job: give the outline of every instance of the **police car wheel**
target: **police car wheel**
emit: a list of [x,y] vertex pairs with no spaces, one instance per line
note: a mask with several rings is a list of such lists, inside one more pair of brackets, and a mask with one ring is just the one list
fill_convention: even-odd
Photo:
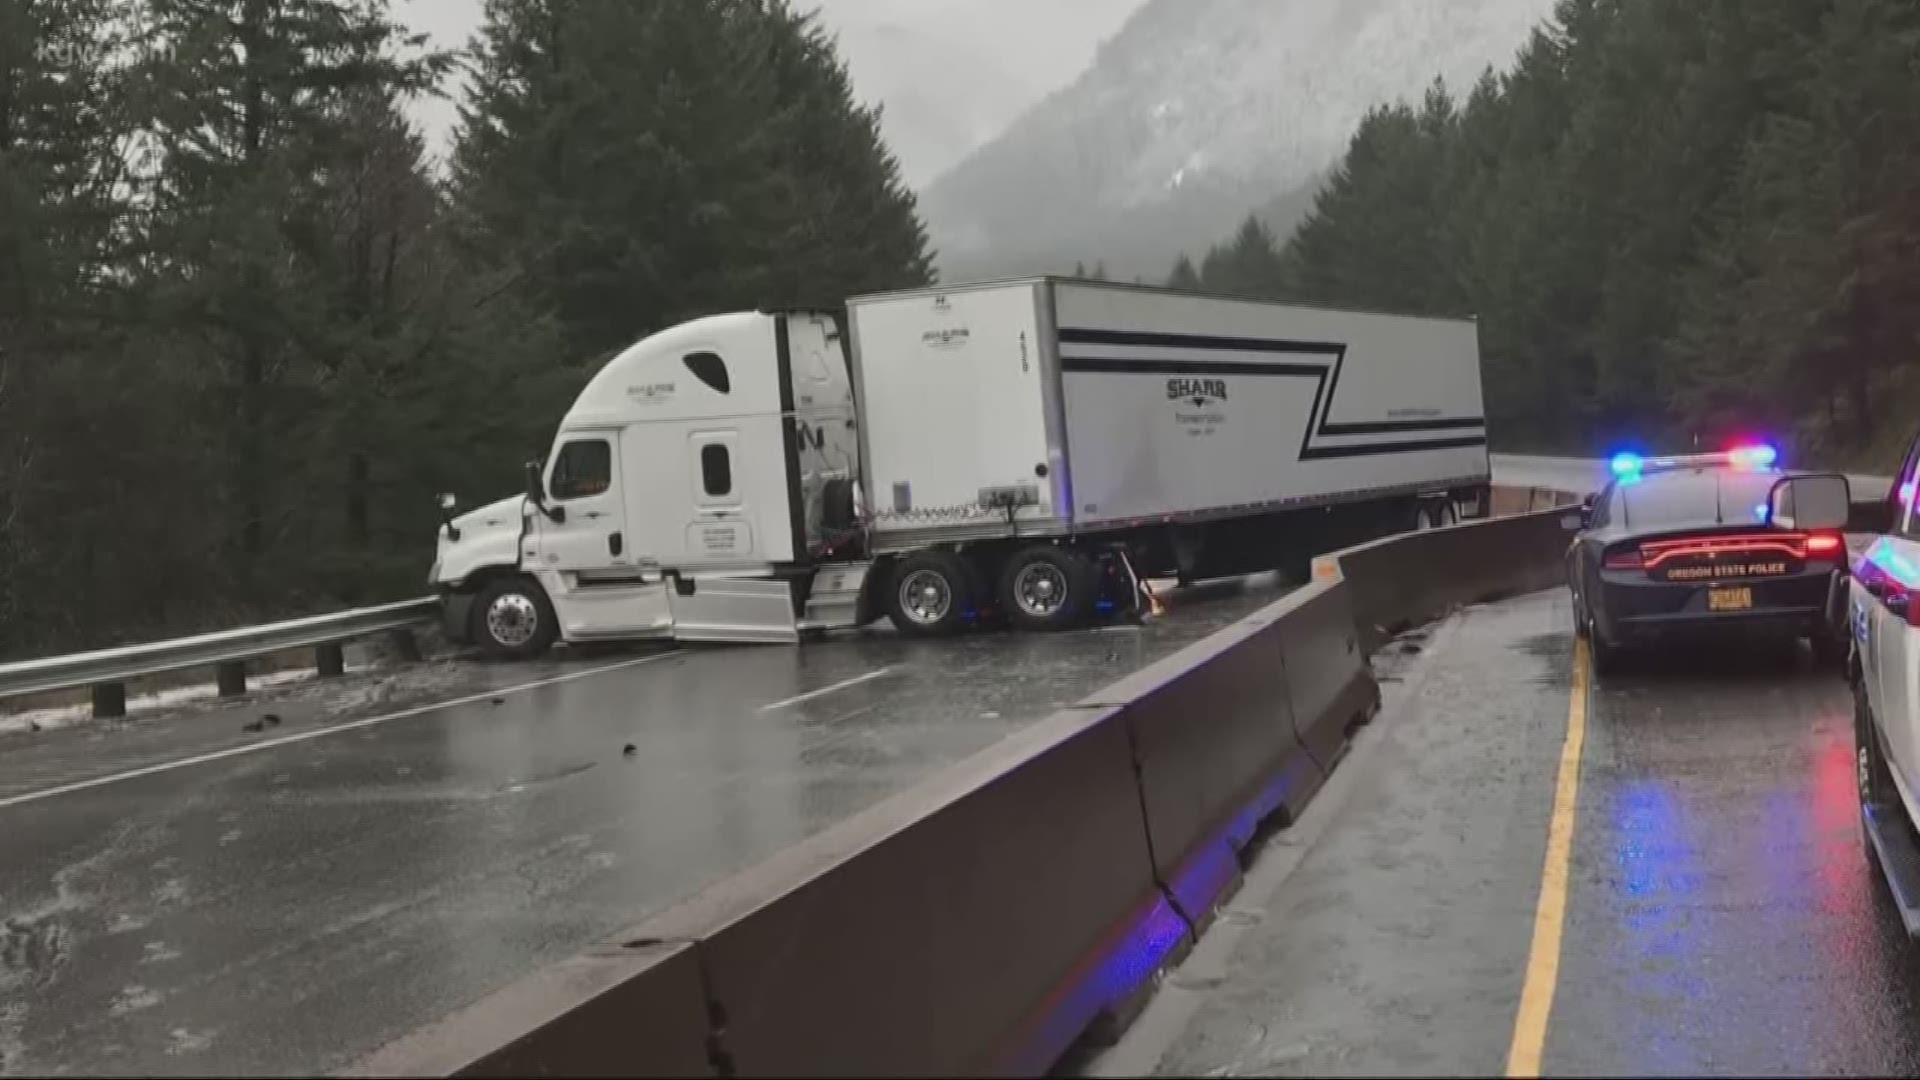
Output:
[[1616,645],[1607,642],[1594,620],[1589,615],[1587,639],[1589,645],[1592,674],[1597,677],[1604,677],[1617,671],[1620,663],[1620,648]]
[[1830,626],[1821,624],[1810,634],[1809,639],[1816,662],[1824,670],[1836,670],[1844,668],[1848,659],[1849,642]]
[[[1854,710],[1856,778],[1859,799],[1863,810],[1870,805],[1886,806],[1898,800],[1891,790],[1892,784],[1874,730],[1873,716],[1864,689],[1856,688],[1854,692]],[[1863,814],[1861,828],[1863,848],[1870,863],[1877,864],[1878,852],[1868,832]]]

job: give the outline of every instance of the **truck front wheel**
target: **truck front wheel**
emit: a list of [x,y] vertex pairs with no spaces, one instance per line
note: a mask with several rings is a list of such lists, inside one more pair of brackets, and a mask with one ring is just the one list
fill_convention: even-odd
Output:
[[1035,545],[1016,554],[1006,565],[1000,582],[1000,605],[1011,623],[1022,630],[1043,631],[1071,629],[1085,622],[1093,606],[1097,584],[1097,572],[1092,562],[1075,551],[1051,545]]
[[967,615],[977,602],[971,570],[959,556],[944,551],[928,551],[914,554],[902,560],[894,569],[888,594],[887,610],[890,620],[902,634],[917,637],[939,637],[951,635],[962,629]]
[[523,575],[498,576],[482,587],[471,610],[470,636],[487,658],[495,660],[520,661],[534,659],[546,652],[558,636],[557,618],[549,600],[537,582]]

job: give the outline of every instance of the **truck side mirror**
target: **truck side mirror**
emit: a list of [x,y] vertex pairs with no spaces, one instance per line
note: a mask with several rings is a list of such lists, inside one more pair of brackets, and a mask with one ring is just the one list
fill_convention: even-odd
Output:
[[1767,505],[1769,522],[1773,527],[1800,531],[1845,529],[1851,515],[1851,493],[1849,481],[1840,474],[1816,474],[1779,480],[1770,491]]
[[542,463],[538,461],[530,461],[525,465],[526,495],[529,501],[551,520],[556,523],[563,523],[566,517],[564,507],[548,507],[542,475]]

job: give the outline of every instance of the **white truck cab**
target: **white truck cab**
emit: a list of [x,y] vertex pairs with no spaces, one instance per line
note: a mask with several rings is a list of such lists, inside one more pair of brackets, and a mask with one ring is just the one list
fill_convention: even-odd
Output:
[[562,421],[544,465],[530,466],[527,493],[463,515],[441,529],[432,581],[446,593],[448,632],[501,657],[535,656],[553,642],[674,635],[685,640],[790,640],[800,628],[789,569],[817,564],[853,526],[852,489],[857,473],[858,430],[836,315],[808,312],[751,312],[702,319],[653,335],[620,354],[594,377]]

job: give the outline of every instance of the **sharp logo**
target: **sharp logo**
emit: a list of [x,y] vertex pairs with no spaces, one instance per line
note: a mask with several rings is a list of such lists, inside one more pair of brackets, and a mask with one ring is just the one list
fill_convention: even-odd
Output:
[[970,341],[970,330],[965,327],[926,331],[923,335],[923,343],[931,348],[948,349],[965,346]]
[[666,400],[676,393],[676,384],[668,382],[629,386],[627,391],[630,398],[641,404],[655,404]]
[[1169,401],[1188,401],[1196,408],[1204,408],[1211,404],[1228,402],[1229,396],[1226,381],[1222,379],[1202,379],[1176,378],[1167,381],[1167,396]]

